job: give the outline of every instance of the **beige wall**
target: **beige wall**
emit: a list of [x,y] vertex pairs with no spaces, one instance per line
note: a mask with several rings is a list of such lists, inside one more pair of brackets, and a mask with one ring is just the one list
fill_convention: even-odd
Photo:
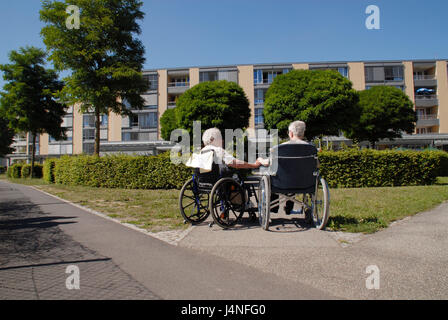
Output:
[[243,89],[248,99],[250,104],[251,116],[249,120],[249,128],[254,128],[255,126],[254,122],[255,118],[255,106],[254,99],[255,101],[254,92],[254,70],[252,65],[248,65],[244,66],[238,66],[238,78],[239,84]]
[[448,84],[447,65],[447,61],[437,61],[436,64],[437,91],[439,104],[438,110],[439,110],[438,114],[440,121],[439,133],[448,133]]
[[122,116],[111,111],[110,110],[108,117],[109,117],[108,122],[108,141],[121,141],[122,139],[121,135],[122,123]]
[[353,84],[353,88],[358,91],[365,90],[365,74],[364,63],[362,62],[354,62],[352,63],[348,63],[349,71],[348,69],[349,75],[349,79]]
[[163,70],[158,70],[158,124],[159,122],[158,129],[158,140],[162,140],[161,136],[161,132],[160,119],[163,114],[167,109],[167,98],[168,100],[167,93],[167,85],[168,77],[167,70],[165,69]]
[[413,62],[409,61],[405,61],[403,62],[404,68],[405,89],[405,91],[409,98],[413,101],[415,106],[414,87],[413,64]]
[[81,154],[83,150],[83,115],[80,111],[80,105],[78,102],[73,108],[73,154]]
[[39,145],[39,149],[40,155],[48,155],[48,149],[49,139],[49,135],[46,133],[40,135]]
[[293,69],[300,70],[308,70],[309,68],[309,64],[294,64],[292,65]]
[[198,84],[199,84],[200,79],[199,78],[199,68],[190,68],[189,72],[190,82],[190,88]]

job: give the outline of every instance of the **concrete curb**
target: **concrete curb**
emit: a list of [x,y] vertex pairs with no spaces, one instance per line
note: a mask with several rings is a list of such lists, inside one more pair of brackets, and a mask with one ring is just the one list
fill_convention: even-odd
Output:
[[140,232],[157,239],[174,246],[178,246],[179,242],[183,240],[193,229],[193,226],[191,226],[187,229],[182,231],[177,231],[177,230],[157,232],[157,233],[148,231],[131,224],[122,222],[117,219],[112,218],[105,214],[83,206],[76,204],[72,202],[49,193],[33,186],[28,186],[35,190],[43,193],[47,195],[71,205],[85,211],[105,219],[119,224],[124,226],[135,231]]

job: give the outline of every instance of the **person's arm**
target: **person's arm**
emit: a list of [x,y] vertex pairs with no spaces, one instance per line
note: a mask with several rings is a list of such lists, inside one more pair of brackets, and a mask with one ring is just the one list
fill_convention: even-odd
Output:
[[256,169],[260,167],[262,165],[258,160],[254,163],[253,164],[242,161],[235,159],[232,162],[227,164],[230,167],[237,169]]

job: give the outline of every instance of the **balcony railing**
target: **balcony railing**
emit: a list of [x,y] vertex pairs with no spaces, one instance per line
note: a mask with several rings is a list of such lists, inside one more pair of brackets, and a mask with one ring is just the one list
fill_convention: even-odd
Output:
[[177,82],[170,82],[168,83],[168,87],[189,87],[190,85],[189,81],[179,81]]
[[437,118],[437,114],[427,114],[425,115],[417,115],[417,119],[420,120],[436,120]]
[[418,100],[424,100],[424,99],[428,100],[433,99],[437,99],[437,95],[433,94],[429,95],[415,95],[415,99]]
[[414,75],[414,80],[435,80],[435,75]]

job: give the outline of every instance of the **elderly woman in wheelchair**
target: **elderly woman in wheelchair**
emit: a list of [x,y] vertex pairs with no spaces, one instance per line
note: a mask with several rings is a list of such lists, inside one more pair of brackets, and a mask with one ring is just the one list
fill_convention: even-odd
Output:
[[[214,222],[223,228],[230,228],[240,221],[246,211],[253,219],[258,212],[260,224],[264,230],[269,230],[270,214],[277,211],[282,201],[286,201],[285,210],[287,214],[302,213],[312,220],[317,229],[324,229],[329,215],[329,191],[325,180],[319,176],[318,166],[317,151],[314,146],[303,141],[305,125],[302,121],[295,121],[289,127],[290,141],[272,148],[269,160],[259,158],[253,165],[236,159],[225,151],[222,147],[221,133],[215,128],[204,131],[203,140],[205,146],[201,151],[201,157],[213,160],[210,170],[195,168],[192,178],[187,181],[181,190],[179,201],[180,211],[186,222],[194,224],[204,221],[211,212]],[[262,164],[269,167],[260,169],[254,176],[243,178],[234,170],[243,168],[258,169]],[[297,206],[299,210],[292,210]]]

